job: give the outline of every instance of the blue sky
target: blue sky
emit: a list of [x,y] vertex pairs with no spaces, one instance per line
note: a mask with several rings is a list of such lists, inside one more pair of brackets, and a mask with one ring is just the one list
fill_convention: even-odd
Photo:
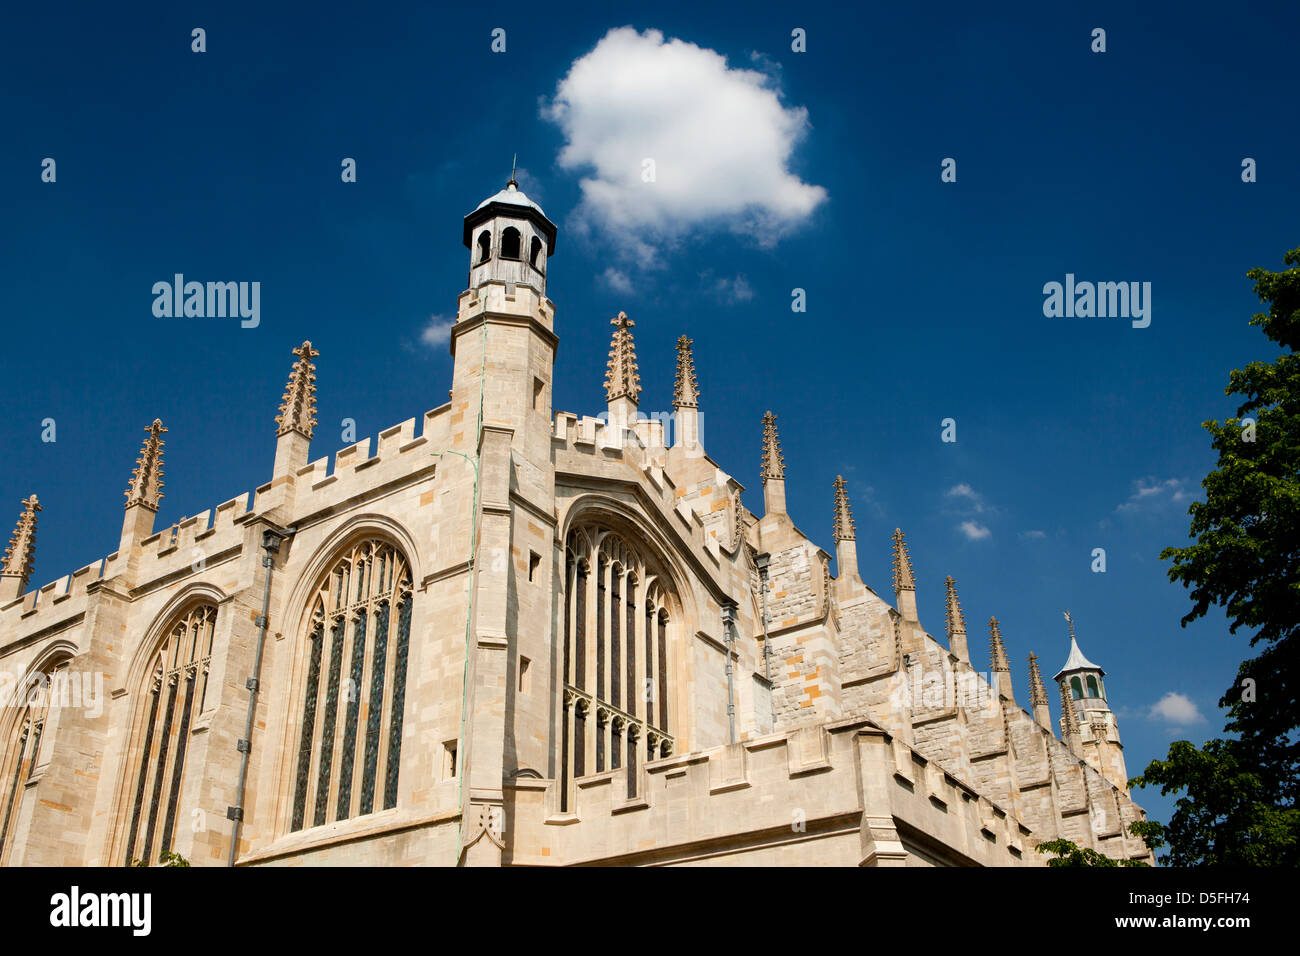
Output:
[[[166,493],[157,527],[214,506],[267,480],[274,452],[274,418],[294,345],[309,337],[318,349],[319,420],[314,457],[340,449],[343,418],[367,436],[446,401],[451,359],[436,333],[466,282],[461,217],[502,185],[518,152],[523,185],[561,228],[549,286],[560,338],[554,407],[598,413],[611,316],[622,308],[635,320],[646,411],[670,407],[675,337],[694,337],[706,447],[760,511],[760,416],[769,407],[780,416],[791,515],[830,551],[833,477],[849,480],[864,580],[890,597],[890,532],[905,529],[917,571],[922,623],[941,636],[944,575],[955,576],[971,628],[974,664],[987,666],[986,619],[1000,618],[1020,703],[1028,702],[1024,657],[1034,649],[1052,675],[1069,649],[1061,609],[1072,609],[1084,651],[1105,668],[1133,775],[1175,739],[1213,736],[1223,724],[1215,703],[1248,647],[1217,615],[1184,630],[1185,592],[1168,582],[1159,549],[1185,541],[1186,507],[1214,460],[1200,422],[1233,412],[1222,391],[1229,369],[1276,353],[1246,321],[1258,306],[1244,273],[1300,244],[1292,72],[1299,13],[1290,5],[1096,5],[900,5],[857,11],[824,5],[748,5],[743,15],[691,3],[628,8],[504,4],[483,12],[211,4],[140,13],[102,6],[14,9],[0,45],[4,150],[0,150],[0,300],[6,331],[0,518],[11,523],[26,493],[42,499],[34,586],[101,558],[116,546],[125,487],[146,425],[157,415],[167,424]],[[619,74],[643,85],[615,117],[590,83],[559,84],[618,27],[658,31],[718,83],[675,101],[674,75]],[[242,330],[237,320],[154,318],[151,286],[179,271],[194,279],[261,281],[261,325]],[[1139,330],[1122,318],[1045,318],[1042,287],[1070,273],[1082,280],[1151,282],[1152,324]],[[658,193],[613,181],[598,204],[582,188],[649,144],[671,155]],[[1184,694],[1205,719],[1176,726],[1151,710],[1168,693]],[[654,62],[660,42],[637,32],[624,38]],[[1151,815],[1167,820],[1171,801],[1139,792]],[[357,159],[357,183],[340,182],[341,158]],[[1093,27],[1107,29],[1106,53],[1089,51]],[[940,442],[940,421],[957,420],[957,443]],[[207,30],[207,53],[190,52],[194,26]],[[957,160],[957,183],[939,181],[943,158]],[[791,313],[791,289],[806,289],[807,313]],[[57,182],[40,182],[42,158],[57,160]],[[1257,160],[1258,182],[1241,182],[1242,158]],[[807,53],[791,51],[793,28],[807,30]],[[1107,572],[1091,572],[1093,548],[1106,549]],[[57,421],[57,442],[41,442],[43,419]],[[495,27],[506,29],[506,52],[490,51]],[[720,146],[683,145],[684,129]]]

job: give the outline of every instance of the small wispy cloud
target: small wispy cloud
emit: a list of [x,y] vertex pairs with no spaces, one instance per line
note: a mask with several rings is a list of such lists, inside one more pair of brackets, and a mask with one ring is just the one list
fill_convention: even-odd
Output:
[[976,513],[982,513],[986,508],[982,495],[974,489],[969,483],[962,482],[947,490],[944,496],[959,506]]
[[450,340],[451,330],[454,324],[454,319],[435,314],[431,316],[429,320],[420,333],[419,339],[422,344],[430,348],[435,348],[448,344]]
[[632,294],[633,286],[629,277],[625,272],[611,266],[606,268],[599,278],[613,291],[622,294]]
[[1119,514],[1129,514],[1153,509],[1169,504],[1177,504],[1190,500],[1192,492],[1187,489],[1186,484],[1182,479],[1170,478],[1162,481],[1152,478],[1145,478],[1134,481],[1134,489],[1129,499],[1116,507],[1115,512]]
[[753,289],[744,275],[738,275],[733,278],[723,277],[711,281],[707,273],[700,277],[706,281],[706,287],[713,296],[725,304],[735,304],[751,301],[754,297]]
[[1037,529],[1025,530],[1027,531],[1020,532],[1019,537],[1024,540],[1042,540],[1048,536],[1044,531]]
[[[878,499],[875,487],[855,480],[850,480],[849,487],[849,493],[855,514],[860,515],[870,514],[878,519],[883,519],[886,515],[886,511]],[[844,466],[843,471],[847,474],[857,470],[852,466]]]
[[968,520],[962,522],[958,525],[958,529],[969,541],[982,540],[991,537],[991,531],[986,526],[974,521]]
[[1185,695],[1175,692],[1168,692],[1150,708],[1149,719],[1162,721],[1175,726],[1184,726],[1204,722],[1206,718],[1202,715],[1194,701]]

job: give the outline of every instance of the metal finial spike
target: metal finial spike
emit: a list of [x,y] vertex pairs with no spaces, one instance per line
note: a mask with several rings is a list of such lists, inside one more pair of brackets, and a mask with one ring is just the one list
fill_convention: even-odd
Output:
[[517,187],[518,185],[516,178],[517,166],[517,153],[514,153],[512,159],[512,170],[510,178],[507,185]]

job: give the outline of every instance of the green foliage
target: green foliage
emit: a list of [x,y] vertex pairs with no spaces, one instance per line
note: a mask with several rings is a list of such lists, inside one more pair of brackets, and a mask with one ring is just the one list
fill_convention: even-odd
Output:
[[1054,857],[1047,862],[1049,867],[1145,867],[1150,865],[1142,860],[1116,860],[1089,848],[1082,848],[1069,839],[1058,839],[1038,844],[1035,849],[1042,854],[1052,853]]
[[1300,842],[1300,816],[1295,803],[1300,780],[1300,687],[1296,687],[1300,669],[1300,355],[1300,248],[1284,254],[1285,272],[1254,269],[1247,274],[1266,309],[1249,320],[1284,351],[1272,361],[1257,361],[1230,373],[1226,394],[1241,397],[1235,418],[1204,422],[1218,456],[1217,467],[1202,481],[1206,499],[1189,506],[1191,546],[1165,548],[1159,557],[1171,562],[1169,577],[1189,590],[1193,609],[1181,619],[1184,626],[1206,615],[1212,605],[1224,608],[1233,634],[1246,627],[1259,654],[1240,665],[1236,680],[1219,701],[1229,715],[1224,731],[1238,739],[1215,739],[1198,749],[1184,740],[1172,744],[1166,761],[1154,760],[1132,786],[1160,786],[1162,794],[1185,791],[1167,828],[1152,823],[1143,835],[1168,844],[1171,864],[1297,865]]
[[1138,823],[1147,833],[1139,832],[1153,849],[1167,843],[1170,849],[1163,861],[1176,866],[1221,865],[1254,866],[1295,865],[1300,819],[1300,809],[1275,805],[1275,791],[1255,768],[1243,759],[1240,741],[1215,739],[1198,748],[1186,741],[1172,743],[1167,760],[1152,761],[1143,774],[1129,782],[1131,786],[1159,786],[1163,794],[1185,790],[1167,827],[1156,823]]
[[[190,863],[178,853],[164,851],[159,858],[159,865],[163,867],[191,867]],[[129,865],[131,867],[147,867],[149,864],[140,859],[133,859]]]

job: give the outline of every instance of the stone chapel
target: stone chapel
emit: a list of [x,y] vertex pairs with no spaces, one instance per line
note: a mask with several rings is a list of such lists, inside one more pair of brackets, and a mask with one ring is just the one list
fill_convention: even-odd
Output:
[[333,454],[312,459],[317,351],[306,341],[295,351],[278,417],[272,471],[260,488],[160,530],[153,524],[163,493],[164,423],[150,423],[127,489],[121,539],[109,555],[41,587],[29,588],[40,501],[25,498],[0,573],[0,866],[155,864],[175,853],[197,866],[372,865],[1045,865],[1035,845],[1061,836],[1115,858],[1152,859],[1127,825],[1145,816],[1129,795],[1121,740],[1100,669],[1082,654],[1070,620],[1068,659],[1055,677],[1061,716],[1055,725],[1036,657],[1028,654],[1027,710],[1018,701],[999,621],[988,620],[989,673],[971,667],[967,623],[951,576],[943,641],[918,622],[915,572],[901,531],[894,531],[892,593],[877,591],[859,576],[854,523],[843,480],[833,482],[834,556],[802,534],[787,511],[777,417],[769,412],[755,432],[763,513],[742,506],[742,484],[702,447],[692,340],[678,339],[672,421],[643,416],[632,318],[613,318],[604,407],[592,416],[552,410],[552,384],[561,325],[545,288],[558,230],[513,179],[463,219],[470,268],[449,343],[455,363],[448,402]]

